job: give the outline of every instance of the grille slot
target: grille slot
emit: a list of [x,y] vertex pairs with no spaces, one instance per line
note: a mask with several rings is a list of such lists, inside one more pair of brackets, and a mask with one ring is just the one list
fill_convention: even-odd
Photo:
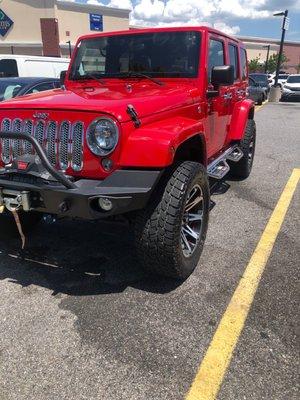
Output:
[[35,127],[35,137],[41,146],[43,146],[44,142],[44,131],[45,123],[42,121],[38,121]]
[[[3,139],[1,140],[2,148],[1,157],[3,162],[6,164],[8,164],[11,160],[11,143],[10,139]],[[1,126],[2,131],[8,132],[9,130],[10,132],[11,125],[11,121],[7,118],[5,119],[3,119]]]
[[60,127],[59,136],[59,163],[60,167],[62,170],[66,170],[68,168],[69,164],[69,154],[70,128],[71,124],[67,121],[63,121]]
[[49,160],[51,164],[55,166],[56,164],[56,152],[57,154],[56,147],[56,142],[57,138],[56,136],[57,130],[57,126],[56,122],[52,121],[48,123],[46,138],[46,152]]
[[[34,137],[43,148],[49,161],[53,166],[57,166],[64,171],[70,167],[75,171],[80,171],[83,167],[83,148],[84,126],[83,122],[77,121],[72,124],[68,121],[62,121],[60,124],[56,121],[50,121],[47,123],[42,120],[35,121],[28,119],[23,120],[16,117],[12,122],[9,118],[4,118],[1,123],[1,130],[8,132],[22,132]],[[6,164],[10,163],[12,159],[23,154],[35,154],[34,148],[28,141],[7,139],[1,139],[1,159]]]
[[77,122],[73,125],[72,130],[72,163],[71,163],[73,170],[78,171],[82,170],[83,154],[83,135],[84,127],[82,122]]
[[[24,124],[23,131],[25,133],[32,136],[33,134],[33,122],[30,120],[26,120]],[[27,154],[33,154],[33,148],[29,141],[25,141],[24,146],[24,153]]]
[[[12,147],[13,157],[16,157],[21,155],[22,153],[22,141],[17,139],[18,140],[12,140]],[[12,131],[20,133],[21,131],[22,121],[19,119],[14,119],[12,125]]]

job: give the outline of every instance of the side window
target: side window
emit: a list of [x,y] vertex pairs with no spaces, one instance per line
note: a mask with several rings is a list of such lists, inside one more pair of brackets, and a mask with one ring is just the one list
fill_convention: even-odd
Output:
[[1,59],[0,62],[0,77],[18,77],[18,70],[17,63],[15,59]]
[[234,68],[234,79],[237,80],[239,76],[238,69],[238,53],[237,46],[233,45],[234,44],[229,44],[229,62]]
[[224,44],[223,42],[219,40],[211,39],[209,45],[209,49],[208,70],[208,79],[209,83],[211,80],[211,76],[212,68],[215,66],[220,66],[225,65],[224,48]]
[[37,85],[29,89],[26,93],[26,94],[30,94],[53,89],[53,82],[46,82]]
[[240,49],[240,54],[241,66],[241,70],[242,78],[243,80],[247,78],[247,59],[246,50],[244,49]]

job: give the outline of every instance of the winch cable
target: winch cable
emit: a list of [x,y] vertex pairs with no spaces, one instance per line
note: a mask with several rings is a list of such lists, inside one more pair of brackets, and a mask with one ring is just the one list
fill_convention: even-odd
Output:
[[11,211],[14,217],[14,219],[16,223],[17,228],[21,238],[22,246],[22,250],[24,249],[26,240],[25,235],[24,235],[22,227],[18,213],[16,209],[11,210]]

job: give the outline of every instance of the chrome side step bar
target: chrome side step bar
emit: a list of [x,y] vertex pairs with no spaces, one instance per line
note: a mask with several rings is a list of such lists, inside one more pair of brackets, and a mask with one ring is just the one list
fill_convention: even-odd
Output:
[[208,165],[207,170],[208,176],[215,179],[221,179],[229,172],[230,168],[230,167],[227,162],[227,160],[234,161],[232,162],[237,162],[243,157],[243,153],[242,150],[237,146],[239,145],[234,145],[226,150],[226,151]]

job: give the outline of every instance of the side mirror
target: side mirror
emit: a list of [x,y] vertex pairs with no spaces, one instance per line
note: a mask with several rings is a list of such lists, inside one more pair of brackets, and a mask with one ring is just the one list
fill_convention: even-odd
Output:
[[231,65],[226,65],[224,66],[216,66],[212,68],[211,79],[211,83],[216,89],[220,87],[218,86],[225,85],[232,85],[234,82],[234,67]]
[[60,86],[63,86],[64,84],[67,72],[68,71],[64,70],[60,72]]

